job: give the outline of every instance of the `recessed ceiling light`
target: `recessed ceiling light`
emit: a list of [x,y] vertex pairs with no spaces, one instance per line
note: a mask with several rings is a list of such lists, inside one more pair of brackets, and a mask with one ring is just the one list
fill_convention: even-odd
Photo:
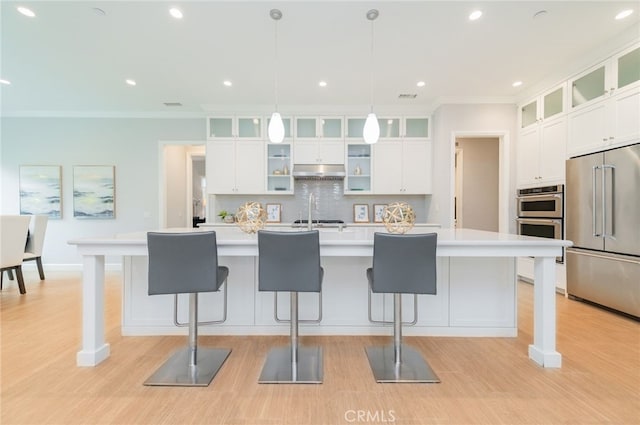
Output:
[[482,16],[483,12],[479,10],[475,10],[469,15],[468,19],[472,21],[474,21],[478,19]]
[[97,7],[92,8],[92,9],[95,14],[99,16],[105,16],[106,14],[105,10],[102,9]]
[[171,8],[169,11],[170,15],[177,19],[181,19],[183,18],[183,14],[180,9],[175,8]]
[[615,18],[616,20],[620,20],[625,18],[629,16],[633,13],[633,11],[632,9],[628,9],[618,13]]
[[32,10],[25,7],[20,6],[18,7],[17,8],[18,12],[26,16],[30,17],[34,17],[36,16],[34,12]]
[[323,80],[324,81],[319,81],[318,85],[321,87],[325,87],[327,86],[327,82]]
[[516,81],[512,83],[513,88],[514,87],[518,87],[522,85],[524,83],[521,81]]
[[126,79],[126,84],[130,85],[131,86],[136,86],[136,84],[137,84],[135,80],[130,79]]
[[226,81],[223,81],[223,84],[228,87],[231,87],[232,86],[232,82],[228,80],[224,80]]
[[423,81],[418,81],[416,85],[418,86],[416,87],[423,87],[427,84]]
[[9,85],[12,83],[8,80],[2,79],[0,79],[0,84]]

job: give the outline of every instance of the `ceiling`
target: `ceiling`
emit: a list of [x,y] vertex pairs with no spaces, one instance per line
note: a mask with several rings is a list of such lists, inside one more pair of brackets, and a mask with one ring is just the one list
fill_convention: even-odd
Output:
[[[612,40],[631,33],[630,39],[639,38],[640,10],[638,1],[495,1],[184,1],[22,1],[4,1],[1,5],[1,51],[0,78],[11,81],[10,85],[0,84],[2,115],[200,113],[248,108],[271,110],[274,106],[276,65],[278,80],[278,101],[281,110],[304,106],[326,108],[369,104],[372,93],[375,105],[428,108],[444,99],[496,98],[515,99],[539,81],[577,71],[575,63]],[[271,8],[279,8],[285,16],[277,23],[278,41],[276,62],[275,21],[268,16]],[[18,5],[30,7],[37,15],[31,19],[15,11]],[[636,11],[625,20],[613,20],[616,13],[630,7]],[[380,17],[372,24],[364,16],[372,7],[380,10]],[[180,8],[185,16],[179,21],[167,12],[174,5]],[[467,18],[473,9],[481,9],[484,15],[475,22]],[[400,99],[399,94],[416,94],[415,99]],[[135,79],[137,86],[125,85],[125,79]],[[524,82],[520,88],[511,87],[516,79]],[[166,106],[164,102],[178,102],[183,106]],[[231,80],[233,87],[223,86],[223,80]],[[318,87],[319,80],[326,80],[327,87]],[[415,86],[421,80],[426,82],[425,88]],[[373,29],[373,58],[370,51]]]

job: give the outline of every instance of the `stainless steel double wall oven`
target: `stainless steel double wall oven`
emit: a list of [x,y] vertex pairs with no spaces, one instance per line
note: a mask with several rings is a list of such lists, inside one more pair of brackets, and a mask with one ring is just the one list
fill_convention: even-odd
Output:
[[[560,239],[564,238],[564,185],[552,185],[518,190],[517,202],[518,208],[517,228],[520,235]],[[557,257],[557,262],[562,263],[564,260],[564,256]]]

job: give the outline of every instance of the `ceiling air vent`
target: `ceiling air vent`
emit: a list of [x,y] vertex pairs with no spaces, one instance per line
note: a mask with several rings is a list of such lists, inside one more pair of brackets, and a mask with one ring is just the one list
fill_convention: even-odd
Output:
[[398,98],[401,99],[415,99],[417,96],[417,94],[399,94]]
[[164,105],[168,107],[178,107],[183,105],[179,102],[164,102]]

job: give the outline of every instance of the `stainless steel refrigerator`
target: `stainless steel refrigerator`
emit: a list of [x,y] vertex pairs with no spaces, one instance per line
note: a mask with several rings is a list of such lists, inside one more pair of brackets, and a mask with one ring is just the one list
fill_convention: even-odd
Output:
[[573,241],[573,248],[566,249],[567,292],[571,296],[599,304],[640,318],[640,143],[629,146],[569,159],[566,163],[566,238]]

